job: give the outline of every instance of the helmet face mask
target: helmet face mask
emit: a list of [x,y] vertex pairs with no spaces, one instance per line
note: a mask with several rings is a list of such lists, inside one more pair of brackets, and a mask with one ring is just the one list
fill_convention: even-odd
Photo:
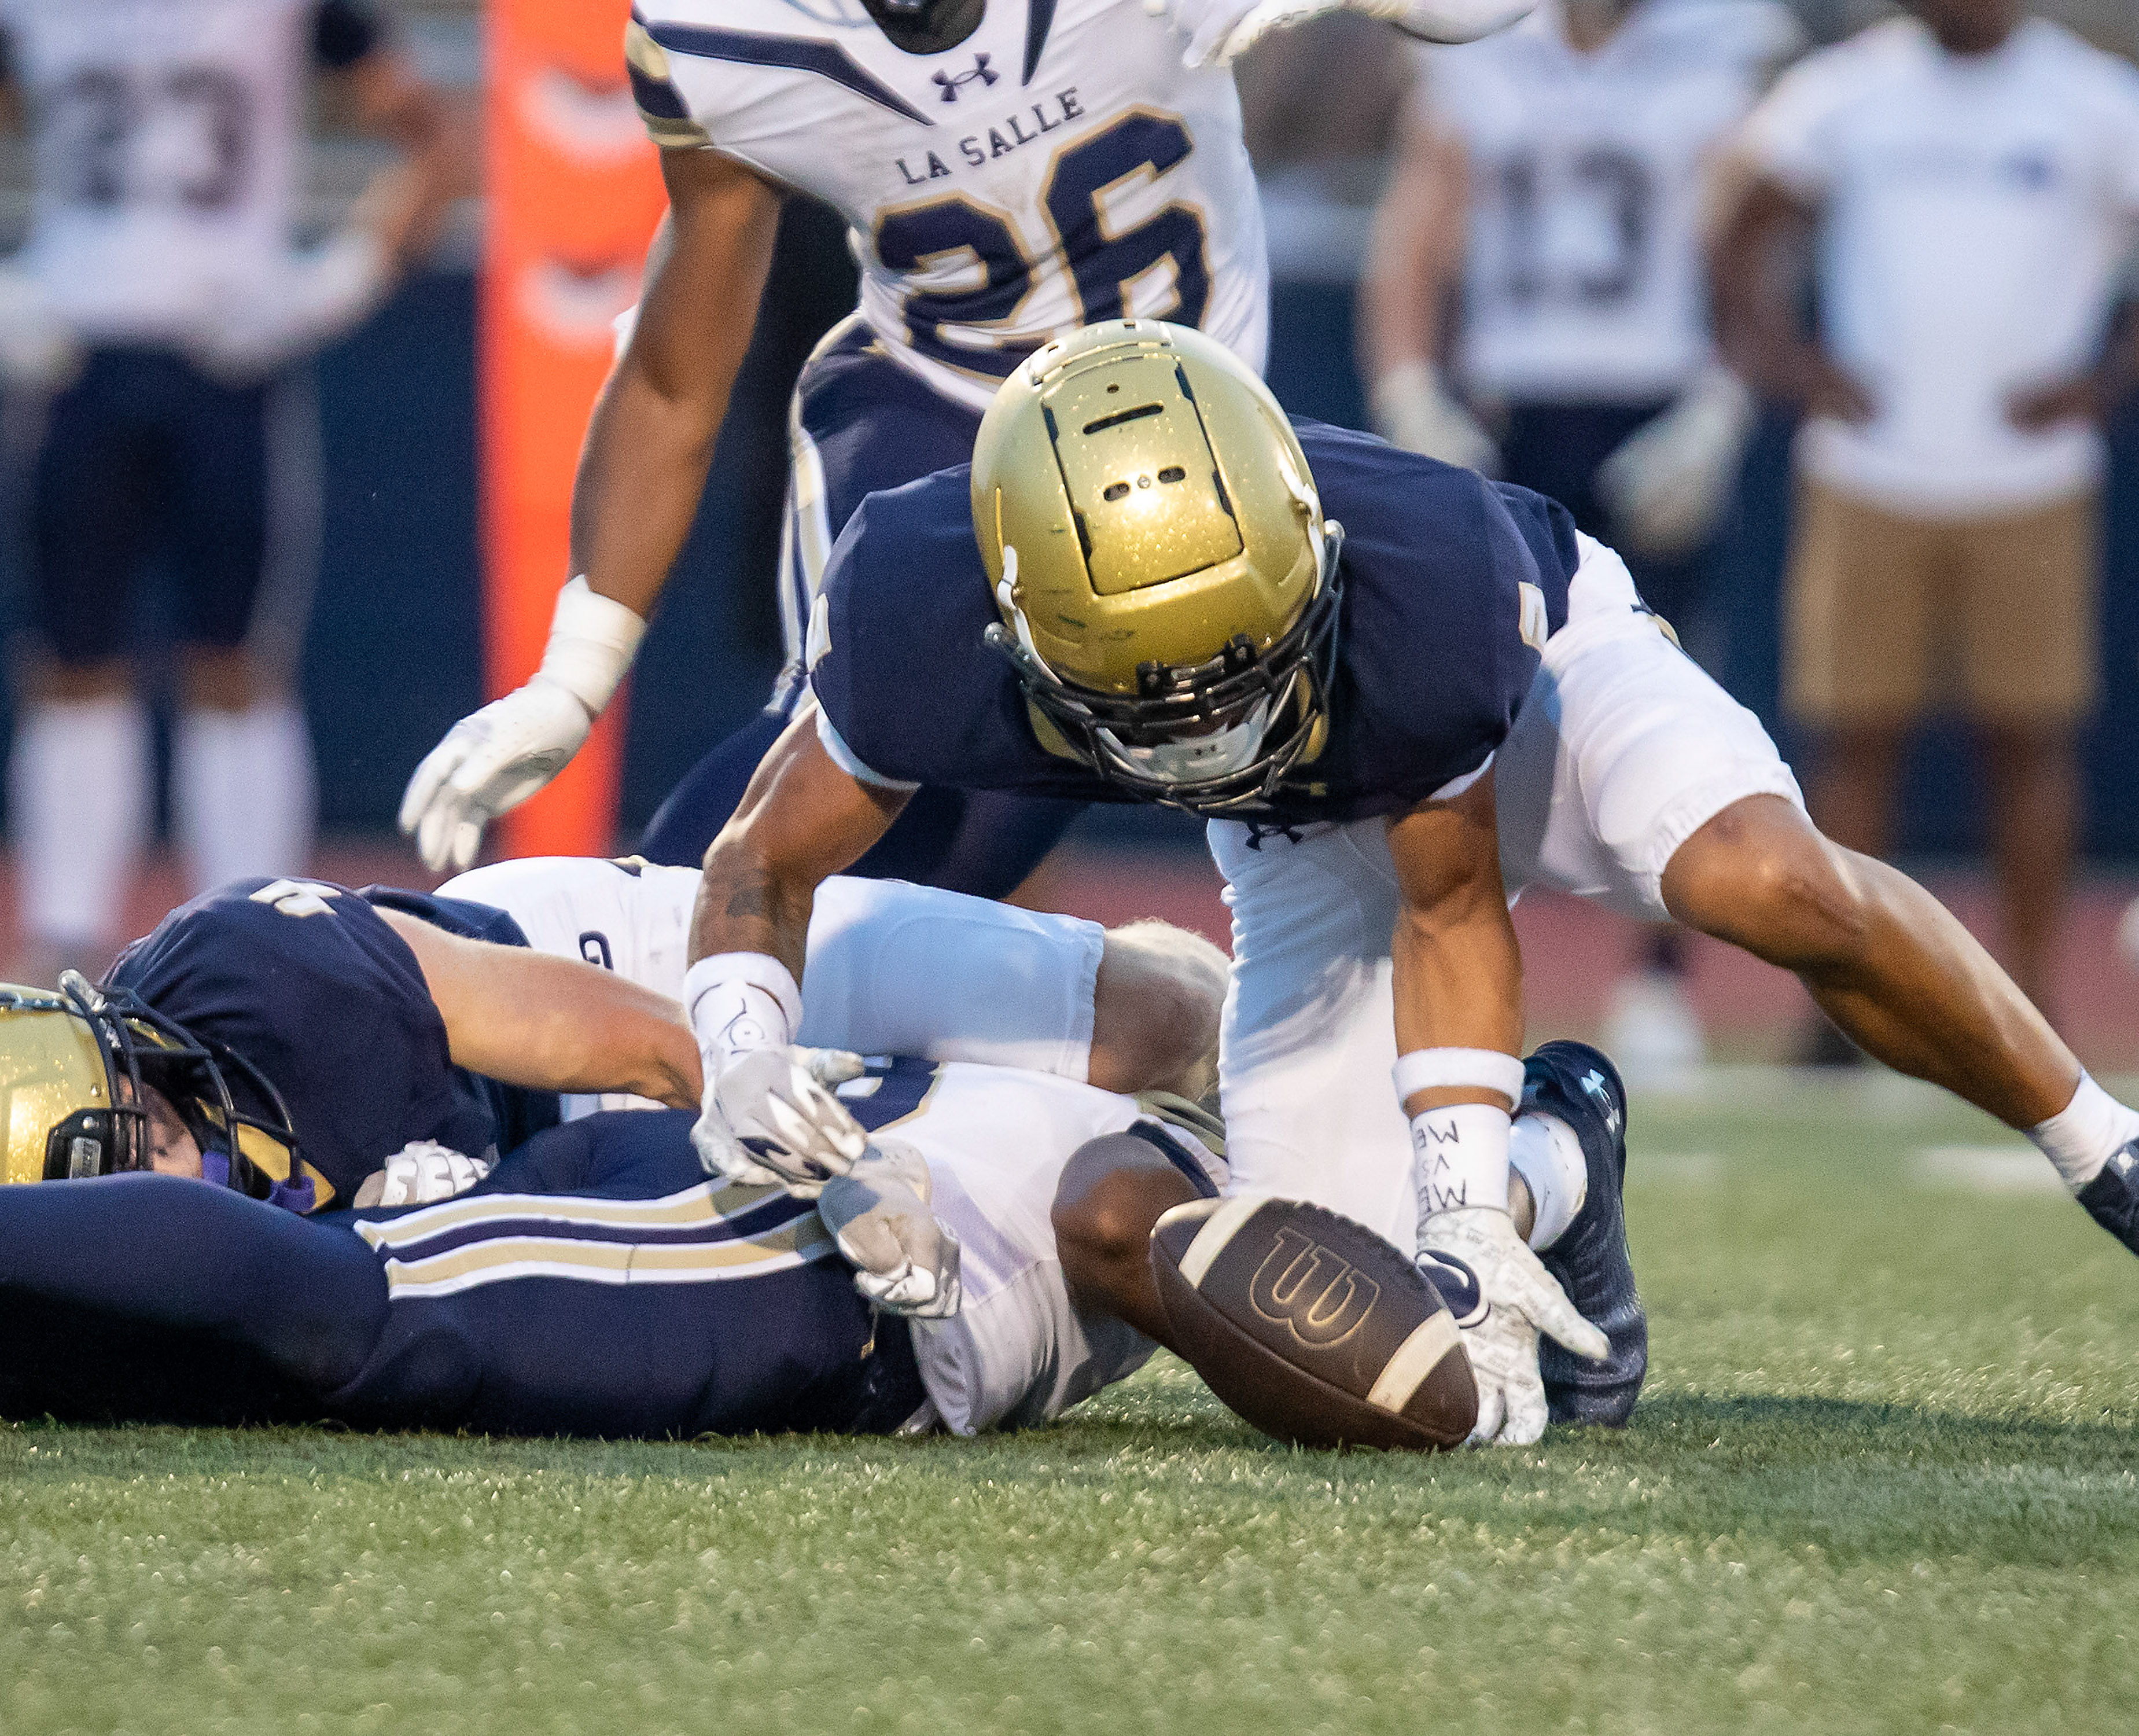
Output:
[[996,623],[986,629],[985,641],[1016,667],[1030,705],[1056,728],[1073,753],[1109,782],[1143,800],[1214,818],[1262,807],[1318,741],[1334,674],[1341,604],[1341,527],[1330,521],[1324,529],[1321,570],[1315,594],[1293,626],[1263,654],[1238,635],[1211,660],[1198,665],[1140,664],[1135,699],[1100,694],[1062,681],[1030,646],[1029,637]]
[[[154,1097],[165,1100],[200,1150],[203,1179],[265,1199],[281,1185],[243,1149],[247,1130],[286,1152],[291,1178],[299,1178],[296,1137],[280,1095],[264,1075],[224,1045],[198,1039],[125,990],[100,989],[68,971],[56,993],[0,984],[0,1067],[7,1073],[5,1180],[69,1179],[151,1170],[156,1150]],[[262,1111],[241,1108],[231,1089],[237,1081]]]
[[984,419],[974,454],[972,490],[975,531],[1002,619],[986,630],[986,641],[1014,664],[1046,746],[1078,759],[1135,798],[1215,816],[1263,809],[1293,768],[1319,750],[1334,672],[1341,602],[1341,527],[1324,519],[1305,457],[1288,420],[1253,370],[1207,336],[1147,319],[1094,326],[1042,348],[1006,381]]

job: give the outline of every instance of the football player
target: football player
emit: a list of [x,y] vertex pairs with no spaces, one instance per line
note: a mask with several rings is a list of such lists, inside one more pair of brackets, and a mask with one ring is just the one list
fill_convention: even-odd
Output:
[[[1052,335],[1118,314],[1142,313],[1203,328],[1259,369],[1267,335],[1267,274],[1261,218],[1227,60],[1268,27],[1336,7],[1333,0],[640,0],[625,37],[631,83],[660,155],[671,208],[653,249],[634,329],[593,414],[574,494],[573,579],[561,591],[541,674],[456,726],[411,778],[400,816],[433,868],[470,864],[487,822],[541,788],[572,756],[621,680],[698,505],[712,452],[764,287],[783,189],[820,197],[844,216],[862,272],[859,310],[826,336],[797,384],[780,595],[789,660],[766,712],[695,767],[657,816],[640,846],[653,860],[695,866],[802,694],[802,633],[833,542],[863,496],[966,460],[990,394],[1020,359]],[[1079,805],[1018,792],[940,789],[921,798],[859,870],[995,896],[1006,895],[1050,847]],[[1525,12],[1533,0],[1342,0],[1434,40],[1463,41]]]
[[[1143,1364],[1154,1344],[1107,1306],[1115,1279],[1105,1253],[1143,1234],[1167,1205],[1216,1194],[1225,1176],[1221,1139],[1190,1105],[1153,1106],[1050,1076],[968,1064],[880,1063],[841,1088],[876,1142],[869,1158],[815,1204],[783,1191],[708,1181],[693,1151],[688,1114],[604,1114],[544,1132],[505,1160],[477,1190],[439,1205],[296,1216],[166,1175],[124,1175],[57,1186],[0,1188],[0,1287],[11,1328],[0,1405],[6,1414],[202,1418],[330,1417],[365,1426],[660,1438],[795,1430],[969,1433],[1041,1422]],[[1079,1150],[1062,1244],[1051,1223],[1060,1179]]]
[[[311,851],[311,753],[295,689],[317,551],[318,437],[308,358],[370,311],[429,242],[472,158],[448,105],[387,36],[370,0],[0,0],[4,72],[32,132],[35,207],[27,243],[0,274],[0,370],[42,430],[28,490],[37,645],[10,759],[9,817],[18,849],[31,956],[21,973],[50,982],[63,964],[95,971],[108,964],[149,810],[150,728],[132,669],[133,595],[146,562],[160,556],[178,585],[173,811],[195,890],[247,875],[301,871]],[[321,72],[356,124],[400,147],[339,230],[311,248],[294,248],[311,71]]]
[[[1544,498],[1340,430],[1288,420],[1251,369],[1201,333],[1137,320],[1099,326],[1042,348],[1003,385],[983,424],[972,464],[867,501],[842,538],[811,619],[811,710],[790,724],[707,857],[684,998],[706,1061],[700,1150],[724,1172],[824,1179],[854,1144],[841,1105],[821,1091],[795,1143],[737,1143],[771,1071],[757,1052],[797,1028],[812,887],[880,837],[917,787],[947,783],[1173,806],[1205,815],[1235,921],[1221,1069],[1236,1190],[1316,1201],[1476,1274],[1491,1307],[1467,1332],[1481,1381],[1504,1381],[1508,1417],[1535,1415],[1536,1328],[1596,1358],[1604,1341],[1526,1312],[1539,1263],[1506,1212],[1510,1115],[1522,1091],[1520,969],[1506,895],[1542,882],[1652,920],[1670,916],[1796,973],[1824,1011],[1869,1052],[2025,1130],[2105,1228],[2139,1249],[2139,1114],[2107,1096],[1959,923],[1904,875],[1829,844],[1806,819],[1795,782],[1762,728],[1682,653],[1642,603],[1623,562]],[[1566,1274],[1583,1315],[1601,1319],[1612,1262],[1587,1258]],[[1540,1217],[1532,1243],[1566,1229]]]
[[[289,880],[242,881],[184,905],[124,954],[100,991],[78,981],[32,1001],[93,1021],[103,1046],[32,1042],[15,1076],[42,1107],[12,1119],[4,1179],[13,1182],[157,1166],[229,1180],[298,1210],[359,1199],[408,1204],[459,1192],[536,1130],[603,1106],[693,1106],[701,1095],[698,1052],[678,1008],[697,873],[624,862],[531,860],[475,871],[434,895]],[[826,886],[813,930],[813,1036],[837,1048],[1022,1066],[1112,1089],[1202,1096],[1211,1087],[1226,960],[1209,942],[1157,922],[1116,929],[900,884],[839,879]],[[224,1096],[255,1122],[245,1163],[222,1155]],[[140,1108],[79,1145],[76,1112],[99,1113],[123,1093]],[[66,1027],[58,1018],[0,1022],[0,1050],[22,1032]]]
[[[192,1421],[328,1416],[365,1426],[458,1428],[507,1433],[673,1436],[799,1429],[969,1434],[1042,1422],[1142,1365],[1156,1343],[1175,1344],[1147,1253],[1151,1229],[1169,1208],[1218,1195],[1226,1178],[1222,1129],[1196,1106],[1162,1095],[1133,1099],[1051,1076],[973,1064],[881,1059],[839,1087],[871,1139],[867,1152],[810,1204],[788,1191],[707,1181],[682,1115],[603,1114],[538,1135],[472,1191],[442,1205],[332,1213],[303,1220],[166,1175],[120,1175],[60,1187],[0,1189],[0,1289],[11,1326],[0,1414]],[[1534,1062],[1547,1090],[1593,1051]],[[73,1015],[16,1004],[0,1012],[7,1024]]]
[[[1399,445],[1515,481],[1567,505],[1578,527],[1623,552],[1643,600],[1696,644],[1716,527],[1734,489],[1754,411],[1750,394],[1714,356],[1702,273],[1701,220],[1711,158],[1802,36],[1789,12],[1773,0],[1562,0],[1496,37],[1459,49],[1422,51],[1397,166],[1381,206],[1361,299],[1362,346],[1378,430]],[[1701,1060],[1703,1033],[1685,993],[1681,931],[1662,925],[1647,937],[1645,969],[1618,987],[1608,1042],[1623,1066],[1665,1075]]]

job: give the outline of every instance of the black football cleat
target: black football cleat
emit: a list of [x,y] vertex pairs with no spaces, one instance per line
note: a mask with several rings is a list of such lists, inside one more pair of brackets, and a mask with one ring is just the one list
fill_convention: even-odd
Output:
[[1647,1321],[1637,1292],[1627,1239],[1623,1195],[1626,1154],[1626,1092],[1618,1070],[1601,1052],[1586,1044],[1564,1041],[1545,1043],[1526,1061],[1522,1111],[1537,1110],[1560,1119],[1575,1131],[1586,1160],[1587,1189],[1583,1204],[1566,1231],[1539,1259],[1583,1316],[1607,1333],[1612,1353],[1604,1363],[1591,1362],[1541,1336],[1540,1366],[1552,1424],[1624,1427],[1630,1419],[1647,1371]]
[[2112,1155],[2103,1170],[2077,1193],[2077,1199],[2095,1220],[2130,1250],[2139,1253],[2139,1140],[2132,1141]]

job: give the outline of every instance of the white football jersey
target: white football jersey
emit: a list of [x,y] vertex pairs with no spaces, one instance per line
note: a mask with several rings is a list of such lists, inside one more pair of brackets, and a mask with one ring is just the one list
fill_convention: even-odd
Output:
[[1868,387],[1878,413],[1863,427],[1814,418],[1799,431],[1799,459],[1827,484],[1904,514],[1963,517],[2030,509],[2090,487],[2100,478],[2106,454],[2100,431],[2083,420],[2029,432],[2011,424],[2005,406],[2014,393],[2086,369],[2097,353],[2139,222],[2139,72],[2045,19],[2024,22],[1995,53],[1963,58],[1945,53],[1920,22],[1894,20],[1811,56],[1784,77],[1746,125],[1743,149],[1751,162],[1823,211],[1818,277],[1823,336],[1838,360]]
[[[913,1322],[918,1368],[940,1423],[957,1434],[1040,1424],[1141,1366],[1157,1346],[1116,1318],[1079,1313],[1068,1295],[1050,1218],[1057,1184],[1067,1160],[1085,1142],[1146,1117],[1137,1100],[1049,1075],[963,1063],[940,1066],[925,1096],[909,1115],[872,1130],[873,1140],[905,1141],[928,1160],[933,1187],[931,1209],[960,1238],[962,1306],[951,1319]],[[1224,1186],[1226,1167],[1192,1133],[1169,1127],[1170,1139],[1217,1187]],[[866,1078],[839,1088],[849,1099],[878,1084]]]
[[1698,226],[1704,160],[1751,107],[1773,68],[1799,43],[1790,13],[1769,0],[1642,0],[1603,47],[1586,56],[1569,46],[1559,7],[1549,0],[1520,27],[1470,45],[1424,51],[1418,100],[1463,142],[1471,169],[1470,229],[1458,370],[1471,390],[1520,400],[1623,401],[1669,395],[1709,358],[1711,341]]
[[853,0],[643,0],[626,36],[633,83],[651,133],[665,148],[712,147],[839,210],[862,271],[861,312],[893,353],[946,394],[981,408],[1018,360],[1050,337],[1098,319],[1142,315],[1200,326],[1260,370],[1268,339],[1268,274],[1262,219],[1231,73],[1182,67],[1180,42],[1137,0],[992,0],[972,37],[934,56],[902,51]]
[[56,311],[91,339],[183,341],[219,330],[234,311],[275,291],[289,253],[309,56],[313,0],[0,0],[15,76],[34,118],[34,226],[22,262],[36,272]]

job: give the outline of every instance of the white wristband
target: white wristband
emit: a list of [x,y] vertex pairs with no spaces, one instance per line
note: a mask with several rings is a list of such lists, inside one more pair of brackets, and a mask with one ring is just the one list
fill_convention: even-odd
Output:
[[1421,1091],[1446,1088],[1490,1090],[1507,1096],[1511,1106],[1520,1102],[1525,1079],[1524,1063],[1517,1057],[1496,1051],[1468,1048],[1442,1047],[1412,1051],[1399,1057],[1392,1072],[1398,1103],[1402,1104]]
[[571,693],[595,717],[600,715],[628,670],[647,629],[645,620],[627,606],[592,591],[585,576],[576,576],[560,590],[541,669],[542,674]]
[[1507,1111],[1491,1106],[1464,1104],[1425,1111],[1411,1120],[1420,1217],[1466,1207],[1507,1210],[1512,1120]]
[[683,1003],[709,1075],[717,1072],[733,1057],[755,1049],[788,1045],[802,1022],[801,995],[792,975],[781,961],[764,953],[737,952],[712,955],[697,961],[688,970],[683,983]]

